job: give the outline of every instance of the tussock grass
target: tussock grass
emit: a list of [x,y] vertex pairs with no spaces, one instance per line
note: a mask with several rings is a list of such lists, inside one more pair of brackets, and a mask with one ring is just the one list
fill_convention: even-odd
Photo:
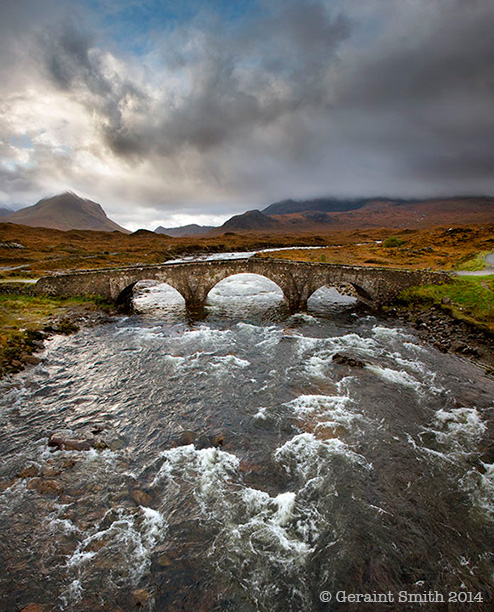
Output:
[[108,303],[99,296],[90,296],[70,298],[61,298],[45,296],[37,296],[0,293],[0,376],[9,371],[17,371],[23,366],[17,365],[12,366],[12,362],[23,362],[23,355],[31,355],[38,347],[35,343],[44,337],[42,330],[51,324],[55,319],[59,321],[59,333],[71,333],[77,330],[77,326],[72,322],[69,315],[75,311],[94,311]]
[[489,253],[487,251],[482,251],[471,257],[461,260],[457,266],[457,271],[480,271],[486,268],[485,256]]
[[[494,275],[487,276],[465,276],[455,279],[451,283],[438,285],[428,285],[408,289],[402,292],[399,297],[399,303],[403,305],[409,305],[417,307],[429,307],[433,305],[439,305],[445,310],[449,311],[455,318],[467,321],[483,328],[487,328],[494,332]],[[449,298],[450,302],[443,304],[443,298]]]

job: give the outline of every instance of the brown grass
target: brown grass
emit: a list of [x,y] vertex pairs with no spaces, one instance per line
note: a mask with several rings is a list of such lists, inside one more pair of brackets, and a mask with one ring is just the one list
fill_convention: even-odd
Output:
[[[104,232],[73,230],[68,232],[0,223],[0,243],[18,242],[26,248],[19,249],[0,245],[0,268],[25,266],[16,270],[0,270],[0,278],[35,277],[55,271],[134,265],[140,263],[158,263],[188,254],[251,250],[295,245],[306,246],[321,246],[321,249],[269,253],[263,256],[333,263],[393,266],[415,268],[451,269],[461,262],[471,258],[481,251],[494,250],[494,224],[461,226],[449,231],[449,227],[440,227],[424,230],[390,230],[385,228],[366,230],[335,230],[320,234],[297,234],[237,233],[212,237],[172,238],[144,230],[128,235],[117,232]],[[391,234],[404,242],[400,247],[386,248],[375,241],[385,241]]]

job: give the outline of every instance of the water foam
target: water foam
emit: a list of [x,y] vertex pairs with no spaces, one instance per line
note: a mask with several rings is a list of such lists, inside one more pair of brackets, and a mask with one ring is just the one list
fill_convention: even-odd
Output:
[[362,455],[355,452],[345,443],[336,437],[325,440],[321,440],[311,433],[302,433],[294,437],[275,451],[275,458],[289,474],[307,481],[320,476],[330,469],[332,458],[340,456],[352,463],[358,464],[370,470],[371,466]]
[[409,387],[415,390],[419,390],[420,386],[420,382],[410,374],[403,370],[400,371],[389,368],[385,368],[372,364],[368,364],[365,368],[387,381]]
[[215,448],[196,449],[192,444],[162,451],[161,456],[163,463],[153,481],[152,486],[158,485],[161,481],[166,480],[173,483],[179,477],[181,481],[187,481],[193,484],[194,495],[201,504],[202,510],[206,511],[208,499],[218,497],[224,489],[226,485],[234,479],[240,464],[239,457]]

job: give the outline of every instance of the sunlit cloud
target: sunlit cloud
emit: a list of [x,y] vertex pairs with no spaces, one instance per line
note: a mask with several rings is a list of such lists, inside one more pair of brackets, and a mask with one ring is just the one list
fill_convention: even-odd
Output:
[[329,195],[344,197],[382,195],[415,196],[494,193],[493,113],[494,6],[490,0],[417,0],[413,2],[317,0],[247,2],[231,4],[195,2],[120,2],[89,0],[5,0],[0,7],[0,202],[13,206],[28,205],[45,196],[69,189],[102,203],[112,218],[130,228],[195,222],[215,224],[231,215],[288,197],[305,198]]

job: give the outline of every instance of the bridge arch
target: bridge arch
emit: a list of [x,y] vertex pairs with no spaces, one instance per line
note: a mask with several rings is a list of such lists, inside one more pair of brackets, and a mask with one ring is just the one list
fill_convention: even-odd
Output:
[[[210,298],[212,293],[214,294],[215,290],[219,289],[220,285],[225,284],[234,279],[243,279],[248,280],[247,277],[253,280],[253,278],[260,280],[268,281],[270,287],[276,288],[279,292],[280,297],[286,299],[285,293],[279,283],[268,275],[258,272],[234,272],[224,276],[211,287],[209,289],[205,297],[206,301]],[[260,295],[258,291],[256,295]]]
[[152,308],[185,307],[185,299],[183,295],[169,283],[158,280],[146,280],[139,280],[134,286],[131,299],[133,309],[138,312],[144,312]]
[[312,292],[308,299],[307,304],[309,308],[325,305],[337,304],[342,305],[354,303],[358,300],[357,294],[351,283],[343,283],[326,284],[322,285],[317,289]]
[[287,301],[287,297],[284,293],[280,284],[265,274],[257,272],[234,272],[220,279],[210,288],[205,296],[205,305],[233,305],[234,302],[243,303],[249,307],[262,307],[263,302],[268,300],[266,307],[274,306],[279,302]]
[[328,289],[333,289],[337,291],[342,295],[351,295],[356,299],[368,305],[372,305],[374,301],[373,298],[364,288],[357,284],[348,280],[333,281],[328,281],[321,284],[309,292],[308,300],[316,294],[319,290],[327,288]]
[[339,282],[347,282],[353,285],[360,299],[378,307],[392,300],[404,289],[417,285],[450,282],[451,278],[447,273],[424,270],[404,270],[334,264],[271,260],[260,258],[134,266],[81,271],[68,274],[50,276],[39,279],[34,288],[36,294],[67,296],[80,295],[99,295],[120,304],[129,305],[135,284],[141,280],[156,280],[169,284],[183,296],[187,307],[194,308],[202,307],[210,290],[223,279],[238,273],[255,273],[267,278],[280,286],[291,311],[304,309],[310,296],[322,286],[331,286]]
[[117,288],[117,296],[115,299],[115,304],[129,310],[134,310],[133,301],[135,293],[135,287],[140,283],[152,282],[158,285],[165,285],[182,297],[185,304],[187,301],[187,297],[175,284],[168,279],[164,280],[158,277],[151,275],[143,276],[134,280],[128,284],[124,283],[126,286],[121,289]]

